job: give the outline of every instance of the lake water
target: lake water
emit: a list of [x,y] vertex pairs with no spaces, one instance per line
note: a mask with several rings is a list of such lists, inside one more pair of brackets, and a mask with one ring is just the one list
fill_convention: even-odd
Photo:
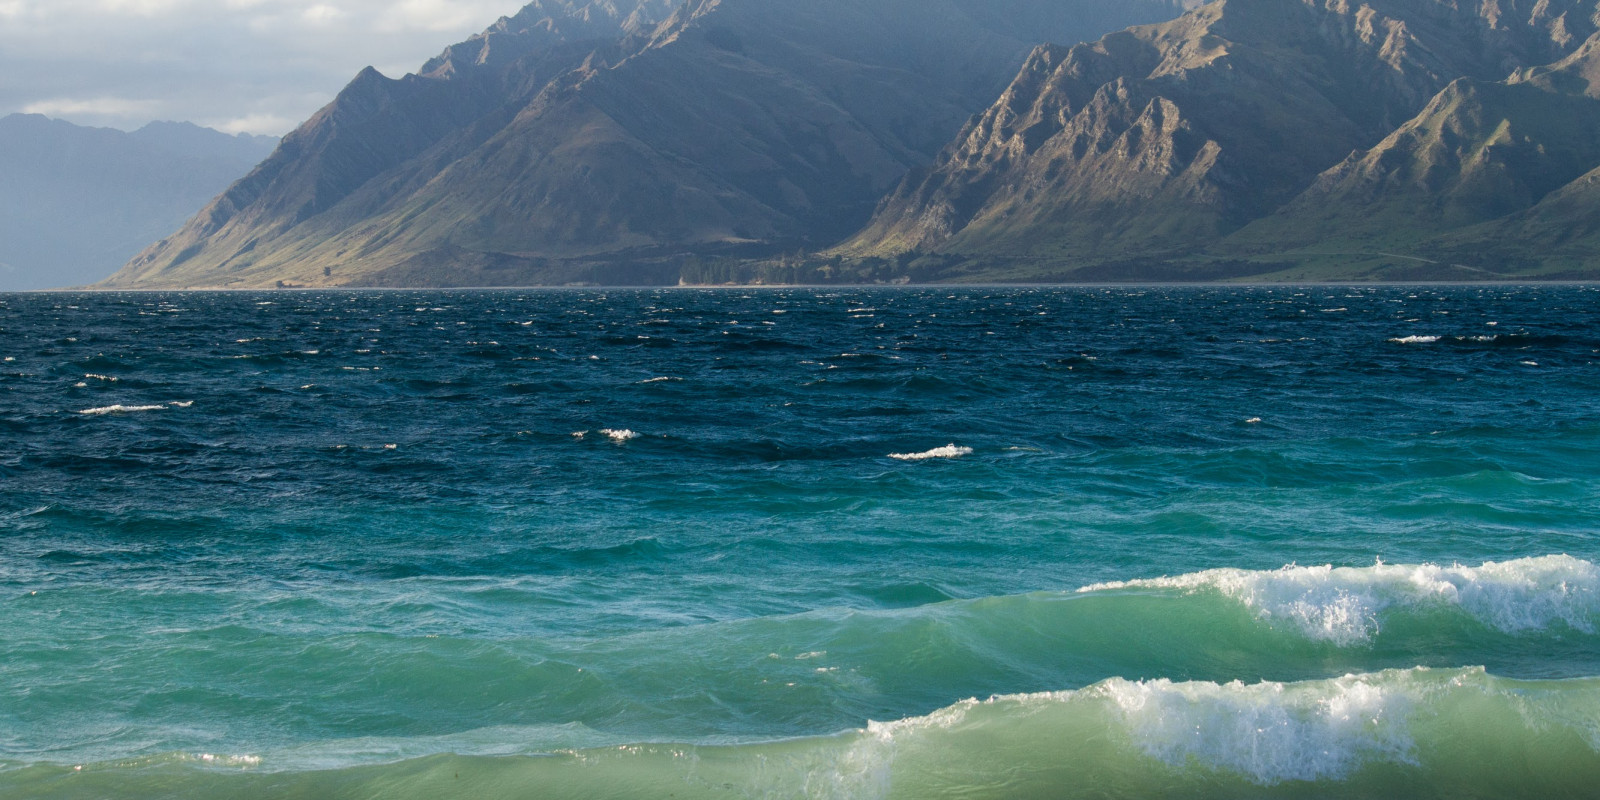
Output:
[[0,295],[0,796],[25,798],[561,798],[1588,797],[1600,779],[1600,290],[1595,287],[1026,288]]

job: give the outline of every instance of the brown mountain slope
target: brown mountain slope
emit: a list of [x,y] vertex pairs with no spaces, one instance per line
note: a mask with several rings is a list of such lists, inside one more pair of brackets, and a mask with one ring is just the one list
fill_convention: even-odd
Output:
[[[1280,211],[1254,223],[1230,238],[1224,249],[1241,254],[1257,253],[1335,268],[1359,268],[1394,253],[1437,262],[1443,251],[1422,243],[1449,232],[1521,212],[1600,165],[1600,103],[1585,77],[1600,68],[1600,37],[1594,37],[1573,56],[1552,67],[1525,71],[1504,82],[1487,83],[1463,78],[1449,85],[1419,114],[1370,150],[1356,153],[1323,175],[1300,197]],[[1533,239],[1508,239],[1518,249],[1540,249]],[[1528,268],[1526,257],[1505,262],[1504,269]]]
[[965,130],[931,171],[909,178],[880,208],[872,223],[837,251],[847,257],[885,256],[910,251],[933,253],[952,279],[981,264],[986,277],[1071,277],[1074,270],[1093,268],[1094,277],[1114,277],[1116,263],[1167,259],[1193,253],[1287,203],[1348,154],[1377,144],[1459,77],[1492,83],[1516,69],[1559,60],[1595,31],[1594,0],[1512,0],[1475,4],[1430,0],[1390,0],[1367,3],[1261,0],[1218,0],[1168,24],[1135,28],[1075,48],[1040,48],[1000,101]]
[[[1593,278],[1600,273],[1600,155],[1589,159],[1594,168],[1558,189],[1543,196],[1529,208],[1507,216],[1441,235],[1417,245],[1417,252],[1430,259],[1496,273],[1514,272],[1549,278]],[[1557,65],[1525,71],[1511,78],[1513,84],[1528,85],[1571,98],[1558,112],[1563,119],[1582,119],[1579,109],[1591,110],[1600,98],[1600,35],[1590,40],[1582,50]],[[1591,142],[1599,125],[1590,122],[1582,134]]]
[[[659,5],[647,3],[638,15],[615,7],[611,40],[576,39],[547,7],[528,11],[430,63],[424,74],[395,81],[365,72],[330,106],[288,138],[279,154],[175,236],[154,246],[110,282],[115,286],[406,285],[452,285],[675,280],[675,260],[686,254],[826,245],[864,224],[878,199],[912,166],[928,161],[968,115],[999,91],[1031,45],[1014,37],[1018,29],[1051,36],[1100,35],[1108,25],[1175,14],[1173,0],[1136,0],[1111,15],[1095,0],[695,0],[655,27],[639,24]],[[1093,8],[1101,22],[1083,22],[1077,11]]]

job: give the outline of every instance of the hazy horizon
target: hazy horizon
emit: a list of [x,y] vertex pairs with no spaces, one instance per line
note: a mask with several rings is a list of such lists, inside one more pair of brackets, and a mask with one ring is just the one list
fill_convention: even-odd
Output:
[[190,122],[231,134],[283,136],[332,99],[361,69],[371,65],[391,77],[411,72],[451,43],[465,39],[526,4],[521,0],[269,0],[0,0],[0,116],[28,112],[87,126],[134,130],[156,121]]

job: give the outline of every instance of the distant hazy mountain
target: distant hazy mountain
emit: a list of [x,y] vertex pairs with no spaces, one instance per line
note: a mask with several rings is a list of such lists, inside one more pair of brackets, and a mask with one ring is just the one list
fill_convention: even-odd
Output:
[[170,232],[269,154],[277,141],[269,137],[231,136],[185,123],[153,123],[133,133],[78,126],[33,115],[12,115],[0,119],[0,291],[85,285],[104,279],[153,240]]
[[1114,33],[1091,45],[1039,48],[997,103],[950,144],[933,168],[912,176],[884,201],[871,224],[836,252],[855,261],[889,260],[921,279],[1131,280],[1262,276],[1276,278],[1457,278],[1569,274],[1576,268],[1598,275],[1594,169],[1600,168],[1600,101],[1595,100],[1597,6],[1594,0],[1369,0],[1218,0],[1169,23]]
[[625,0],[587,3],[544,0],[446,52],[415,74],[393,81],[369,69],[283,143],[274,155],[176,233],[147,249],[109,282],[113,286],[454,285],[675,281],[685,260],[721,254],[756,255],[826,247],[866,224],[878,202],[911,168],[927,164],[971,115],[984,109],[1039,41],[1079,42],[1133,24],[1172,18],[1186,5],[1182,0]]

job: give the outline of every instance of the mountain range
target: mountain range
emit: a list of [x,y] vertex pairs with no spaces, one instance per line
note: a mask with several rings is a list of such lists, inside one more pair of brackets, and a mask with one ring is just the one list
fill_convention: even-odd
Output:
[[368,69],[257,168],[174,234],[143,251],[107,286],[407,286],[765,282],[1495,279],[1579,278],[1600,272],[1594,209],[1600,187],[1600,7],[1592,0],[1219,0],[1203,5],[1172,0],[722,0],[538,1],[397,81]]
[[152,241],[171,232],[270,153],[277,144],[276,138],[228,135],[185,123],[157,122],[133,132],[83,127],[41,116],[16,114],[0,118],[0,292],[91,284],[113,273]]
[[930,169],[911,176],[882,204],[872,223],[835,251],[857,261],[894,257],[919,279],[1116,280],[1253,278],[1271,280],[1471,279],[1581,277],[1599,272],[1590,217],[1600,142],[1595,103],[1597,9],[1593,0],[1369,0],[1218,0],[1165,24],[1131,28],[1086,45],[1039,47],[999,101],[965,130]]
[[110,282],[113,286],[419,285],[676,282],[685,257],[752,256],[828,247],[866,223],[881,197],[913,167],[929,163],[963,122],[1001,90],[1038,40],[1092,38],[1135,22],[1160,20],[1181,11],[1180,0],[737,0],[568,2],[540,0],[399,80],[365,70],[328,106],[286,138],[275,154],[178,232],[148,249]]

